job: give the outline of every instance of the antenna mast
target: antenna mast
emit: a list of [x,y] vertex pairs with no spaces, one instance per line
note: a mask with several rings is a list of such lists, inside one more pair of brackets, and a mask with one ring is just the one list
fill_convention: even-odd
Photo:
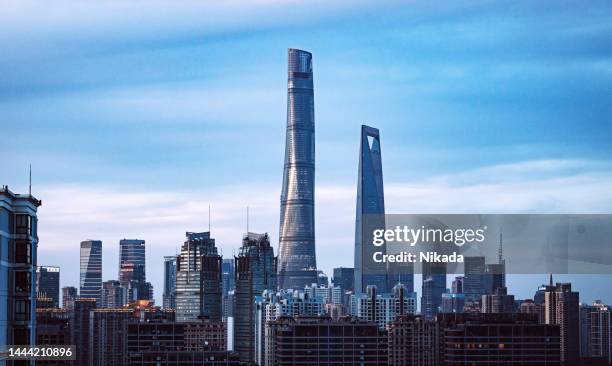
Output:
[[32,191],[32,177],[31,162],[29,165],[29,194],[31,197]]

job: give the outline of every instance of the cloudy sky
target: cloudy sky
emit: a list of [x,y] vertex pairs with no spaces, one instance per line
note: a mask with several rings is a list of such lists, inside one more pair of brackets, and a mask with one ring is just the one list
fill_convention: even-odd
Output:
[[[163,255],[175,254],[187,231],[206,231],[210,204],[212,233],[225,256],[237,249],[246,226],[246,206],[250,206],[250,230],[269,233],[277,246],[286,110],[286,48],[302,48],[314,53],[316,128],[316,238],[319,266],[328,273],[334,266],[352,266],[359,127],[363,122],[381,129],[387,211],[393,213],[610,213],[612,209],[612,126],[612,6],[607,2],[454,2],[435,5],[422,2],[233,1],[215,5],[198,2],[144,2],[6,1],[0,14],[0,181],[16,192],[27,191],[28,163],[33,166],[33,193],[41,199],[39,264],[62,266],[62,286],[78,284],[79,241],[89,238],[104,240],[104,280],[117,278],[118,242],[121,238],[141,238],[147,241],[148,278],[154,283],[157,301],[161,301]],[[610,278],[572,278],[585,301],[601,298],[612,301]],[[546,276],[511,281],[509,290],[519,297],[529,297]]]

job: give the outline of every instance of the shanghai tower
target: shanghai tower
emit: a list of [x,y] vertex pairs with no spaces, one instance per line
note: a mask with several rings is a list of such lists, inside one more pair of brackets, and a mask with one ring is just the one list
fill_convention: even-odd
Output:
[[287,111],[286,142],[283,181],[281,196],[280,223],[279,289],[302,289],[307,285],[317,282],[315,249],[314,220],[314,176],[315,172],[314,127],[314,108],[312,54],[298,49],[288,49],[288,88]]

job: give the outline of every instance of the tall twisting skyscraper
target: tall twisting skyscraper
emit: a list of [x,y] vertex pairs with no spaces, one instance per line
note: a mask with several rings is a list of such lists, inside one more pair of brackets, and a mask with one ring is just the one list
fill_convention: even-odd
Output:
[[288,49],[288,91],[286,144],[280,216],[280,239],[279,287],[286,289],[291,288],[298,289],[317,282],[314,225],[314,176],[315,172],[314,123],[314,109],[312,55],[308,52],[295,49]]

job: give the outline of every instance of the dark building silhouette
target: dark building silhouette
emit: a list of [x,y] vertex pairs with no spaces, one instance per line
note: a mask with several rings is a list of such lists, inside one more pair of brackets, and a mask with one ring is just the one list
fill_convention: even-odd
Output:
[[280,210],[280,225],[279,240],[280,244],[279,263],[279,288],[284,289],[300,289],[317,282],[315,247],[314,199],[315,161],[314,104],[313,83],[312,54],[298,49],[288,49],[288,85],[286,143]]
[[92,338],[92,352],[93,366],[121,366],[127,364],[127,354],[126,350],[127,340],[127,323],[130,321],[138,321],[134,317],[134,310],[129,308],[115,309],[103,308],[105,309],[96,309],[92,311],[90,320],[91,324]]
[[463,290],[467,301],[481,301],[481,296],[487,294],[485,286],[485,257],[481,256],[466,256],[464,259],[464,267]]
[[332,282],[333,286],[337,286],[341,288],[343,292],[348,291],[354,291],[354,268],[346,267],[339,267],[333,269],[333,273]]
[[439,366],[438,339],[439,337],[437,324],[433,321],[427,321],[424,317],[415,315],[403,315],[390,322],[387,328],[388,332],[388,364],[400,366]]
[[537,315],[531,314],[508,313],[500,314],[472,314],[438,314],[437,319],[437,325],[439,329],[439,342],[437,348],[440,359],[439,364],[444,366],[457,365],[502,365],[506,364],[532,366],[542,365],[551,366],[557,366],[561,364],[561,351],[560,328],[556,325],[539,324]]
[[163,307],[175,309],[176,307],[176,284],[177,262],[177,256],[164,256],[164,279],[163,302]]
[[96,299],[90,298],[80,298],[75,300],[74,309],[72,316],[71,325],[72,335],[71,337],[74,343],[75,347],[76,360],[74,362],[74,366],[86,366],[92,364],[94,360],[93,356],[92,347],[93,345],[92,330],[90,322],[90,315],[96,308]]
[[335,320],[329,317],[282,317],[269,323],[269,335],[266,340],[266,354],[270,357],[265,365],[310,365],[387,365],[387,339],[385,332],[379,330],[377,324],[353,318],[346,317]]
[[[68,310],[55,308],[49,308],[45,309],[36,309],[36,345],[43,346],[64,345],[68,345],[72,344],[70,323],[71,314]],[[51,360],[37,360],[36,365],[47,366],[66,365],[67,361]]]
[[239,355],[242,362],[253,362],[255,358],[255,322],[254,318],[255,312],[255,296],[261,296],[265,290],[277,291],[277,258],[274,253],[267,234],[246,233],[238,255],[235,259],[235,282],[236,286],[235,293],[234,326],[234,349]]
[[215,322],[205,319],[192,322],[166,322],[162,321],[131,323],[127,326],[128,339],[127,344],[128,365],[236,365],[241,364],[236,354],[225,351],[226,344],[224,322]]
[[37,280],[37,292],[38,296],[50,298],[53,300],[53,307],[59,307],[60,295],[60,268],[56,266],[38,266],[36,274]]
[[14,194],[4,185],[0,190],[0,245],[3,254],[0,263],[0,332],[0,345],[12,344],[17,345],[33,345],[35,341],[36,297],[35,277],[36,273],[38,237],[37,232],[38,223],[37,216],[37,208],[41,205],[41,201],[36,199],[30,194]]

